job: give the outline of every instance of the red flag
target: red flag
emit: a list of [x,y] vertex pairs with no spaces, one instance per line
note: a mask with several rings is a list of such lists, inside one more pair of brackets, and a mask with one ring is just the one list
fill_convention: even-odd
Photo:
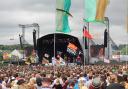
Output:
[[93,39],[92,35],[87,31],[86,27],[84,27],[83,30],[83,36],[89,39]]

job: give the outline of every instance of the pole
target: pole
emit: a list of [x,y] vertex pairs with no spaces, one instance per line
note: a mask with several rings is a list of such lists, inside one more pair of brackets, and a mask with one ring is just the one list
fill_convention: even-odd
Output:
[[40,36],[40,26],[38,24],[38,40]]
[[[87,53],[87,64],[89,64],[90,56],[90,49],[89,38],[87,41],[88,48]],[[87,27],[89,33],[89,22],[87,22]]]
[[109,40],[110,35],[109,32],[110,34],[109,27],[109,19],[107,19],[108,21],[107,30],[108,28],[108,38],[107,36],[108,40],[108,59],[110,59],[110,38]]
[[[126,22],[126,26],[127,36],[126,49],[126,57],[128,54],[128,6],[127,4],[127,9]],[[128,4],[128,0],[127,0],[127,2]],[[127,59],[127,61],[128,61],[128,60]],[[126,66],[127,68],[127,65]]]
[[[83,30],[83,41],[84,41],[84,67],[83,68],[85,68],[85,59],[87,58],[85,56],[87,56],[85,54],[86,53],[85,46],[87,46],[85,44],[84,30]],[[83,28],[84,29],[84,28]]]
[[56,41],[56,36],[54,32],[54,58],[55,56],[55,47],[56,49],[55,45]]
[[23,25],[22,28],[22,37],[23,41],[22,39],[23,43],[22,41],[23,45],[25,42],[25,25]]

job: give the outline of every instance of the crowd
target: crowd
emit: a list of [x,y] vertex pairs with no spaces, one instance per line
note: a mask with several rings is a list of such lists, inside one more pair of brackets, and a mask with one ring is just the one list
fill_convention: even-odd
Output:
[[21,66],[13,65],[7,65],[9,66],[4,66],[0,68],[0,89],[128,89],[128,66],[124,65],[97,65],[75,66],[50,66],[32,65],[25,65]]

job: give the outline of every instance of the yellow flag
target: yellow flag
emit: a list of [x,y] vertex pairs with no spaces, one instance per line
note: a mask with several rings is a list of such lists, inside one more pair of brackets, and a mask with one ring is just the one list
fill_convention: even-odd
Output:
[[108,4],[108,0],[98,0],[97,3],[97,4],[96,17],[94,18],[98,21],[103,21],[106,8]]

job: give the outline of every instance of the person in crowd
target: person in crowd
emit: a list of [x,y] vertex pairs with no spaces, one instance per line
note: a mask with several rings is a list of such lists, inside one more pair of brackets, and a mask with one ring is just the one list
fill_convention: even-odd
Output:
[[42,64],[45,65],[49,65],[49,55],[46,53],[45,53],[42,60]]
[[57,79],[55,85],[54,83],[53,89],[62,89],[62,85],[60,83],[60,79]]
[[35,84],[36,89],[42,89],[42,78],[38,78],[40,77],[36,78],[36,86]]
[[76,59],[76,61],[77,65],[81,65],[82,60],[81,59],[80,55],[78,55]]
[[51,82],[52,81],[48,78],[43,78],[42,81],[42,89],[52,89]]
[[92,83],[89,87],[89,89],[101,89],[101,81],[100,77],[95,77],[92,81]]

